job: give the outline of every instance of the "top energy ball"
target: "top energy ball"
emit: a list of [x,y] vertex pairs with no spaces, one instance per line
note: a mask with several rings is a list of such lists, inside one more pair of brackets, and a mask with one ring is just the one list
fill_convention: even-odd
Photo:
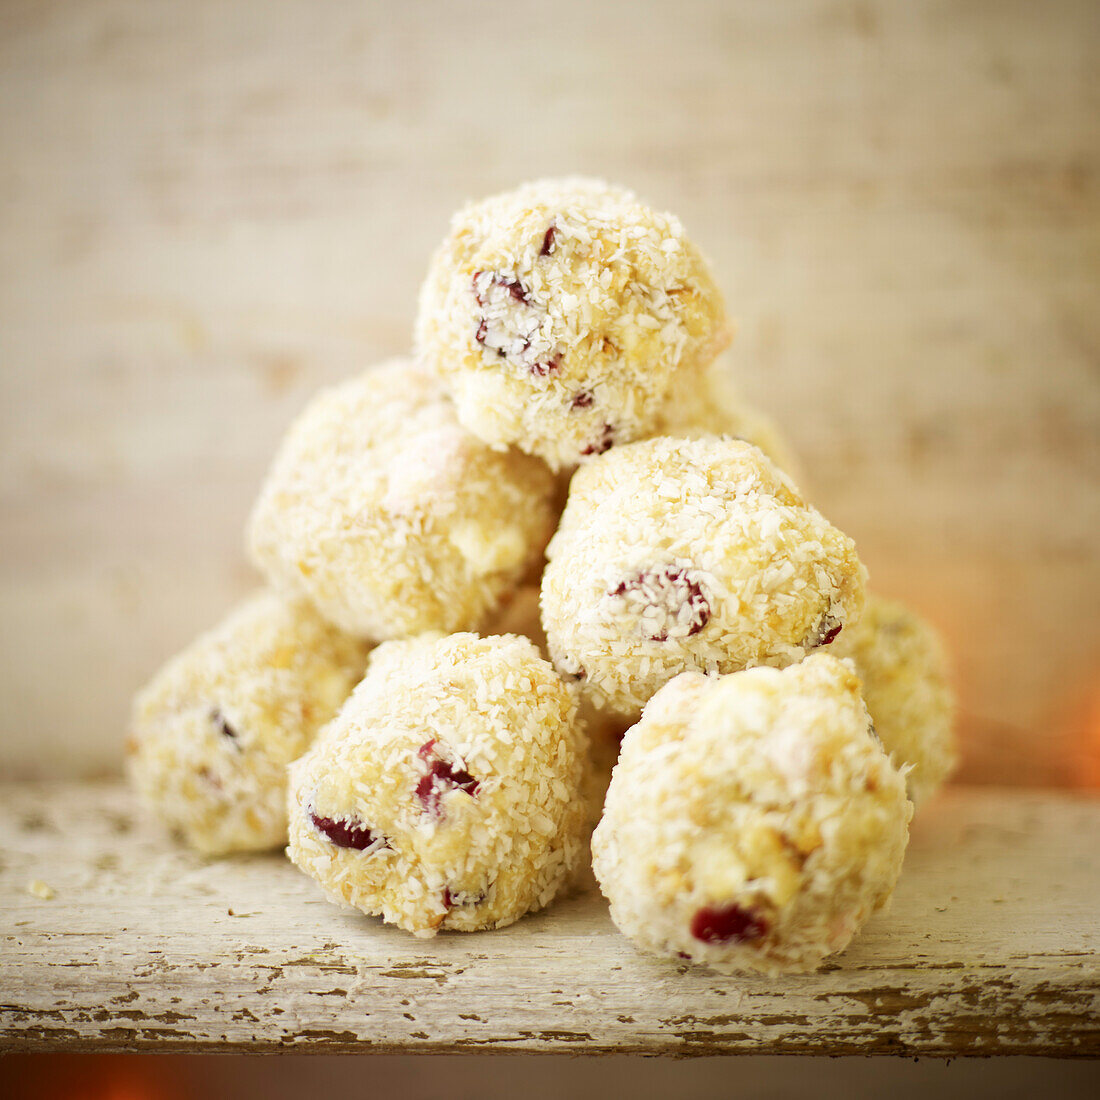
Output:
[[722,301],[704,259],[685,235],[678,218],[644,207],[631,192],[588,179],[538,181],[464,208],[453,218],[450,232],[434,256],[421,291],[416,336],[419,353],[451,389],[461,422],[484,441],[498,447],[513,444],[558,469],[650,433],[675,382],[708,364],[731,339]]

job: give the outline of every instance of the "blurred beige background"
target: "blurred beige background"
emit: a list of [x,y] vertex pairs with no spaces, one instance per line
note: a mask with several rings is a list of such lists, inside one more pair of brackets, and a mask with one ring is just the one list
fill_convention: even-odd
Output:
[[959,677],[965,780],[1068,784],[1081,781],[1089,734],[1100,757],[1100,6],[1093,2],[760,2],[405,4],[187,0],[0,0],[0,774],[98,773],[118,768],[130,694],[146,676],[255,583],[240,551],[247,508],[282,429],[315,388],[407,347],[420,276],[452,210],[463,201],[540,175],[582,172],[606,176],[679,213],[713,262],[741,331],[730,360],[747,395],[778,417],[801,452],[820,509],[857,539],[879,590],[911,601],[948,634]]

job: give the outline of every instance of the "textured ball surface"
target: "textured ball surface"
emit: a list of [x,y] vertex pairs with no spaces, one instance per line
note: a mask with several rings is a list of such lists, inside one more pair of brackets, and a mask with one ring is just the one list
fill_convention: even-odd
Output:
[[932,626],[900,604],[871,594],[861,620],[839,638],[831,651],[835,656],[852,658],[862,681],[864,698],[883,746],[899,767],[906,765],[909,796],[916,806],[928,799],[953,771],[958,757],[953,727],[954,699],[949,683],[946,655],[940,640]]
[[[600,817],[606,792],[624,732],[631,723],[628,719],[593,706],[589,699],[579,694],[578,716],[587,733],[589,749],[582,788],[590,828],[594,828]],[[528,585],[519,587],[490,623],[490,633],[518,633],[532,640],[542,656],[548,656],[546,637],[541,625],[538,587]]]
[[706,264],[674,216],[649,210],[629,192],[591,179],[543,180],[471,205],[456,213],[447,236],[433,258],[421,292],[416,332],[417,350],[447,383],[465,426],[492,445],[513,444],[559,468],[650,433],[675,379],[705,366],[730,339],[723,305]]
[[336,899],[424,937],[443,929],[470,931],[502,927],[549,903],[583,858],[584,807],[580,794],[586,746],[572,692],[526,638],[460,634],[387,643],[378,649],[366,677],[314,747],[291,769],[289,857]]
[[518,452],[496,453],[461,427],[439,384],[415,363],[398,359],[317,395],[289,430],[252,513],[249,535],[251,558],[275,587],[307,597],[327,619],[347,631],[375,640],[404,637],[426,630],[474,629],[540,556],[553,528],[553,477],[542,463]]
[[128,751],[129,774],[144,806],[197,850],[210,854],[273,848],[286,843],[286,766],[307,748],[323,724],[333,717],[363,673],[370,647],[328,626],[304,600],[287,600],[269,591],[251,597],[217,626],[165,665],[135,699]]
[[608,793],[604,816],[593,837],[594,871],[620,930],[646,952],[688,958],[724,972],[751,970],[772,973],[813,970],[830,954],[843,950],[872,913],[887,903],[902,866],[912,808],[906,797],[904,780],[873,735],[856,676],[847,664],[824,654],[787,669],[758,668],[719,678],[685,672],[652,698],[639,723],[627,732]]
[[727,673],[758,664],[783,665],[801,660],[809,651],[832,642],[862,610],[866,574],[851,540],[805,503],[793,484],[755,447],[737,440],[659,438],[616,448],[576,472],[558,531],[550,543],[541,596],[542,619],[553,660],[562,674],[578,679],[581,690],[599,706],[630,717],[670,678],[686,670]]

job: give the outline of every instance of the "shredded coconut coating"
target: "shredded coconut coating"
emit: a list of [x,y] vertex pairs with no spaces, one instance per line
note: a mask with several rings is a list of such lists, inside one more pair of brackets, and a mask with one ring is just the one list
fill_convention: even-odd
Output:
[[260,592],[243,603],[220,624],[166,664],[135,699],[128,751],[130,777],[144,806],[195,849],[210,855],[280,847],[287,839],[286,792],[288,764],[306,750],[321,727],[333,717],[363,673],[370,647],[326,624],[305,600],[288,600],[272,592]]
[[[590,831],[599,822],[606,792],[624,733],[631,723],[629,719],[595,707],[587,697],[579,696],[578,715],[588,735],[589,749],[582,787],[583,795],[588,811],[588,824]],[[523,635],[532,641],[544,657],[548,657],[547,639],[541,625],[539,604],[540,592],[538,586],[526,585],[518,588],[491,621],[488,631],[495,634],[513,633]]]
[[442,929],[472,931],[502,927],[548,904],[577,868],[584,855],[584,804],[579,796],[586,745],[573,694],[528,640],[514,635],[483,638],[464,633],[443,637],[430,636],[380,645],[365,678],[314,748],[291,767],[289,858],[320,883],[330,897],[424,937]]
[[249,538],[251,558],[275,587],[308,597],[326,619],[345,630],[375,640],[405,637],[426,630],[474,629],[539,558],[553,528],[554,477],[542,463],[518,452],[495,452],[463,429],[438,382],[413,361],[396,360],[319,394],[293,424],[276,458],[251,516]]
[[728,365],[720,361],[688,384],[675,387],[666,406],[662,409],[651,435],[691,438],[712,437],[740,439],[756,446],[796,482],[801,482],[801,467],[794,449],[773,420],[743,398],[731,376]]
[[542,620],[555,666],[599,707],[632,717],[660,687],[684,670],[728,673],[759,664],[782,666],[801,660],[807,652],[831,642],[862,610],[866,574],[852,541],[803,501],[793,483],[756,448],[740,440],[659,438],[615,448],[574,475],[565,512],[549,548],[541,595]]
[[546,460],[555,469],[650,433],[676,377],[697,373],[728,343],[731,336],[722,301],[706,263],[674,216],[648,209],[631,192],[592,179],[542,180],[465,207],[454,216],[448,235],[433,257],[421,294],[416,329],[417,350],[448,384],[462,421],[478,437],[495,446],[513,444]]
[[904,780],[875,737],[851,665],[826,655],[815,655],[785,670],[758,668],[719,678],[686,672],[653,696],[639,723],[627,732],[607,797],[604,816],[593,837],[594,870],[618,928],[644,951],[681,957],[726,973],[747,970],[775,973],[814,970],[829,955],[843,950],[871,914],[888,902],[902,866],[912,808],[906,797]]
[[918,807],[932,795],[953,771],[958,758],[954,732],[954,697],[950,686],[946,655],[940,639],[933,627],[901,604],[869,594],[863,618],[839,638],[831,653],[852,659],[863,683],[863,694],[882,744],[898,766],[908,766],[907,779],[910,800]]

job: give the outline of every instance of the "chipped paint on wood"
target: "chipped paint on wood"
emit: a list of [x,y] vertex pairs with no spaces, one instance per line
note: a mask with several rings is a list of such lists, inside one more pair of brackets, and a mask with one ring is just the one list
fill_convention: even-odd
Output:
[[[951,790],[917,822],[905,872],[890,912],[875,918],[852,948],[816,975],[781,979],[723,977],[679,963],[642,957],[616,932],[591,885],[507,929],[480,935],[445,934],[428,943],[331,904],[278,854],[206,861],[140,824],[123,786],[111,784],[0,787],[0,1048],[26,1050],[574,1051],[695,1055],[746,1052],[1097,1055],[1100,1051],[1100,967],[1097,962],[1100,802],[1065,794]],[[26,893],[25,884],[39,878],[55,892],[50,901]]]

